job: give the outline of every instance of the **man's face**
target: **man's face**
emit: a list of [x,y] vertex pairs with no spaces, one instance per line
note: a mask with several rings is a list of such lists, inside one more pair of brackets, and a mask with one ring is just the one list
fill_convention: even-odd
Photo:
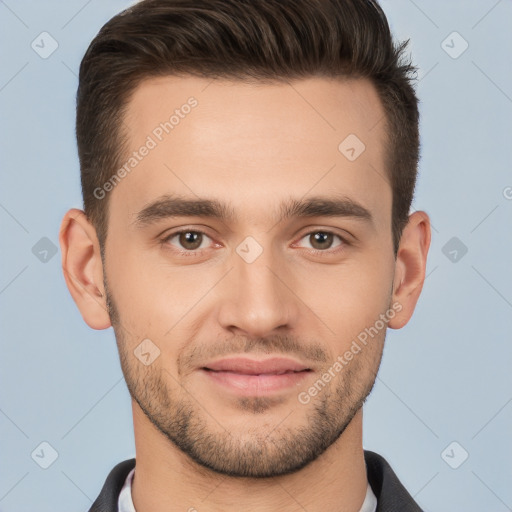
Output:
[[[382,327],[340,371],[332,368],[357,337],[390,310],[394,267],[391,224],[392,193],[384,169],[384,113],[374,88],[365,80],[335,81],[318,78],[277,85],[253,85],[191,78],[163,77],[142,82],[130,100],[124,125],[128,128],[128,158],[143,145],[151,148],[111,192],[104,272],[123,372],[131,395],[152,424],[175,445],[201,465],[229,475],[261,477],[290,473],[307,465],[337,440],[371,391],[379,367],[386,329]],[[210,200],[222,204],[233,217],[218,218],[201,209],[189,217],[184,208],[172,217],[166,205],[147,208],[167,197],[197,201]],[[349,215],[331,215],[327,204],[307,216],[285,210],[291,202],[306,202],[311,199],[346,200],[363,207]],[[160,127],[179,108],[171,130]],[[182,107],[191,96],[198,102],[191,108]],[[309,391],[319,379],[325,384]],[[331,379],[321,377],[331,369]]]

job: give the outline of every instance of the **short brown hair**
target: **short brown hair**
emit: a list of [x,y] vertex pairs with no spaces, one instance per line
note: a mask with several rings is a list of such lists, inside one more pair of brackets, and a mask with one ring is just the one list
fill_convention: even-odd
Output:
[[316,76],[368,78],[375,86],[385,112],[386,142],[385,170],[392,187],[392,236],[396,256],[402,231],[407,222],[415,188],[419,155],[418,100],[412,86],[414,67],[402,57],[408,42],[394,43],[385,15],[376,0],[143,0],[115,16],[104,25],[91,43],[81,62],[77,95],[76,131],[85,214],[95,226],[102,249],[107,236],[108,198],[98,199],[93,191],[105,183],[121,165],[126,147],[126,136],[122,127],[124,114],[132,92],[144,79],[167,75],[190,75],[208,78],[226,78],[244,81],[277,82]]

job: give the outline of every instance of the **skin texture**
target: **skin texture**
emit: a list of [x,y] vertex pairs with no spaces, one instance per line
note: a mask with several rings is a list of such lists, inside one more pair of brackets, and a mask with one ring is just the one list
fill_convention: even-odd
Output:
[[[193,96],[198,103],[109,194],[110,205],[104,263],[94,228],[81,210],[71,209],[63,219],[60,236],[63,269],[67,284],[87,324],[94,329],[114,328],[122,368],[132,399],[137,464],[132,494],[136,510],[160,512],[195,508],[200,511],[329,510],[360,511],[367,485],[362,443],[362,404],[372,389],[381,359],[386,330],[382,328],[307,404],[298,400],[299,393],[308,390],[350,347],[355,338],[393,308],[386,325],[398,330],[411,318],[423,285],[430,238],[430,223],[426,212],[413,212],[403,233],[396,261],[393,254],[391,224],[392,193],[384,168],[385,129],[384,112],[373,86],[363,79],[336,81],[318,77],[286,84],[254,84],[187,77],[162,77],[142,82],[131,97],[124,122],[128,128],[128,153],[138,149],[160,123]],[[273,393],[242,396],[212,381],[201,368],[216,358],[239,354],[259,360],[272,355],[290,356],[312,370],[296,385]],[[209,198],[226,203],[236,214],[230,221],[201,216],[162,218],[148,226],[136,223],[137,213],[165,193],[192,199]],[[277,218],[281,202],[335,194],[354,200],[372,213],[373,223],[354,217]],[[356,134],[365,145],[364,153],[351,162],[337,148],[348,134]],[[144,365],[133,352],[147,338],[160,352],[151,364]],[[250,264],[236,251],[249,235],[263,251]],[[180,228],[203,232],[195,246],[183,236],[167,237]],[[317,232],[334,234],[319,244],[314,237]]]

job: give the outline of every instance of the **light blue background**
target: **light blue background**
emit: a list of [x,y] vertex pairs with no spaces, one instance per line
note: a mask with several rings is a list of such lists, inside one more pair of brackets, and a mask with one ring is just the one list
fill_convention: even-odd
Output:
[[[385,456],[405,486],[426,511],[500,512],[512,509],[512,377],[512,295],[511,234],[512,194],[512,118],[512,3],[506,0],[452,1],[388,0],[381,2],[397,38],[411,38],[412,59],[420,66],[418,91],[421,101],[422,158],[414,208],[428,211],[434,228],[424,289],[411,322],[400,331],[389,331],[379,378],[365,407],[364,446]],[[0,421],[1,441],[0,511],[87,511],[115,463],[135,455],[129,395],[124,384],[112,330],[92,331],[83,321],[65,286],[60,264],[60,251],[44,264],[32,252],[32,247],[44,236],[57,245],[61,218],[69,207],[81,207],[78,164],[74,134],[75,97],[79,63],[90,41],[106,21],[130,3],[125,1],[0,1],[1,53],[0,103],[2,107],[0,213],[2,236],[0,295],[2,328]],[[44,440],[58,451],[58,459],[45,471],[32,460],[31,453]],[[48,59],[42,59],[30,46],[42,31],[48,31],[60,46]],[[455,30],[470,44],[467,50],[455,60],[446,53],[440,43]],[[440,454],[454,440],[470,454],[458,469],[450,468]],[[469,249],[455,264],[441,250],[455,236]]]

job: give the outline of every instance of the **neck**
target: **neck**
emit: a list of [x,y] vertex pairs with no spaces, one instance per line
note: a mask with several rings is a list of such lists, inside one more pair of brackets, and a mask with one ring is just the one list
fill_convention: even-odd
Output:
[[132,498],[137,512],[172,512],[176,511],[203,512],[258,512],[279,510],[283,512],[299,511],[318,512],[342,511],[347,512],[359,512],[366,494],[367,479],[362,442],[362,409],[360,409],[339,439],[314,461],[302,469],[292,474],[270,478],[236,478],[216,473],[197,464],[177,448],[152,425],[137,405],[133,402],[133,408],[136,454],[136,468],[132,488]]

